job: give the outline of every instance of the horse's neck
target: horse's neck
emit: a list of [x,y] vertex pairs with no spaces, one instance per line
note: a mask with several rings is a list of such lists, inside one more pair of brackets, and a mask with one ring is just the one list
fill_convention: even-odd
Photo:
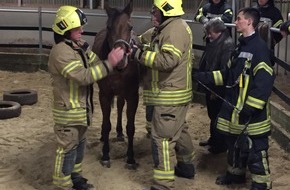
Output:
[[93,51],[97,54],[99,58],[103,60],[106,59],[107,59],[108,53],[109,55],[110,49],[109,44],[107,38],[107,33],[106,29],[103,29],[96,35],[93,47]]

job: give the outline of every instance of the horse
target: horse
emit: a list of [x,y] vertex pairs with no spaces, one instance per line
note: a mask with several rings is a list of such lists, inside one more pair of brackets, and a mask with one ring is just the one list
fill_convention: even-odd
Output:
[[[127,103],[126,117],[127,115],[126,133],[128,138],[127,157],[127,162],[126,167],[129,169],[136,169],[138,165],[134,159],[133,140],[135,132],[135,116],[139,101],[139,84],[140,78],[139,69],[139,65],[131,59],[125,54],[123,59],[109,76],[97,82],[99,89],[99,97],[102,113],[101,139],[103,142],[102,155],[100,163],[105,167],[110,167],[110,158],[109,153],[110,149],[109,140],[109,134],[111,130],[111,124],[110,120],[111,106],[115,96],[117,96],[117,109],[118,113],[117,118],[117,136],[120,140],[123,138],[122,127],[122,112],[125,102]],[[130,1],[123,10],[110,7],[108,3],[105,1],[104,7],[108,17],[106,27],[96,34],[92,48],[93,53],[94,52],[103,60],[107,59],[107,56],[113,47],[122,47],[126,52],[130,51],[130,45],[132,30],[132,25],[130,21],[131,14],[133,10],[133,0]],[[123,69],[123,65],[127,62],[127,66]]]

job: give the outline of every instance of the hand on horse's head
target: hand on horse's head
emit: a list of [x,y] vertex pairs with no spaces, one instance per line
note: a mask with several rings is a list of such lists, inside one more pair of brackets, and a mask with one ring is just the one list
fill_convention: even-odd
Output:
[[108,61],[111,65],[112,67],[116,67],[119,62],[123,59],[125,53],[123,49],[120,47],[116,48],[113,48],[109,54],[108,55]]

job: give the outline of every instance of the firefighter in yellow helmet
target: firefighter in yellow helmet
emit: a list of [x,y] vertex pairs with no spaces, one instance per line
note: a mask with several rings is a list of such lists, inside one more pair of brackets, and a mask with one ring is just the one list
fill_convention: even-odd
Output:
[[[169,190],[174,189],[175,175],[187,178],[193,178],[195,173],[193,162],[194,152],[192,142],[186,121],[186,115],[188,106],[192,99],[192,90],[191,75],[192,35],[191,29],[181,17],[184,13],[181,0],[154,0],[153,6],[151,11],[152,17],[152,21],[160,23],[155,29],[154,34],[150,41],[150,48],[146,49],[133,47],[132,57],[148,68],[144,79],[143,92],[143,99],[146,106],[153,105],[152,128],[151,136],[152,140],[152,151],[154,163],[153,180],[154,182],[151,187],[151,190]],[[174,164],[177,159],[177,165]]]
[[114,49],[108,54],[108,59],[103,61],[99,59],[97,55],[91,51],[89,45],[81,38],[84,26],[87,22],[85,14],[78,8],[70,6],[62,6],[57,11],[53,26],[55,44],[52,49],[49,56],[48,67],[52,79],[53,95],[53,106],[54,130],[57,142],[56,156],[53,175],[53,183],[62,189],[85,190],[92,190],[94,186],[86,181],[88,180],[81,175],[82,169],[82,163],[85,149],[87,128],[91,124],[92,110],[92,92],[93,88],[92,84],[96,81],[106,77],[124,56],[124,52],[121,48]]

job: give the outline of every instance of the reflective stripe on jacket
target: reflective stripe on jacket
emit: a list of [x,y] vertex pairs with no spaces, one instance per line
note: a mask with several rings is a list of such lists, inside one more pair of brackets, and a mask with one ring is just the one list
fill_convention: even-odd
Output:
[[80,44],[76,44],[70,41],[65,41],[54,45],[50,53],[48,64],[48,69],[51,75],[53,91],[53,116],[56,124],[65,125],[82,125],[87,126],[89,123],[91,118],[92,108],[91,96],[93,90],[91,85],[96,81],[103,78],[108,75],[108,72],[112,70],[111,66],[106,62],[102,62],[95,53],[94,53],[89,49],[81,49],[85,41],[81,41]]
[[[232,62],[226,70],[214,71],[208,74],[211,82],[217,85],[226,85],[226,94],[225,99],[228,103],[224,102],[218,117],[217,124],[218,129],[223,132],[238,135],[244,128],[246,123],[249,121],[247,130],[249,135],[256,136],[266,135],[270,133],[271,124],[270,119],[269,99],[272,90],[274,79],[274,75],[270,60],[270,51],[264,41],[256,34],[256,33],[248,37],[241,36],[239,39],[240,43],[232,59]],[[250,117],[244,115],[238,112],[246,107],[252,111]],[[227,104],[229,103],[235,107],[235,109]]]
[[141,56],[139,61],[143,64],[148,67],[148,69],[144,81],[143,96],[144,104],[149,105],[180,105],[188,104],[192,99],[192,89],[191,72],[192,62],[191,58],[192,50],[192,35],[191,30],[187,23],[179,17],[172,17],[163,22],[160,26],[154,39],[150,44],[151,51],[145,51]]

